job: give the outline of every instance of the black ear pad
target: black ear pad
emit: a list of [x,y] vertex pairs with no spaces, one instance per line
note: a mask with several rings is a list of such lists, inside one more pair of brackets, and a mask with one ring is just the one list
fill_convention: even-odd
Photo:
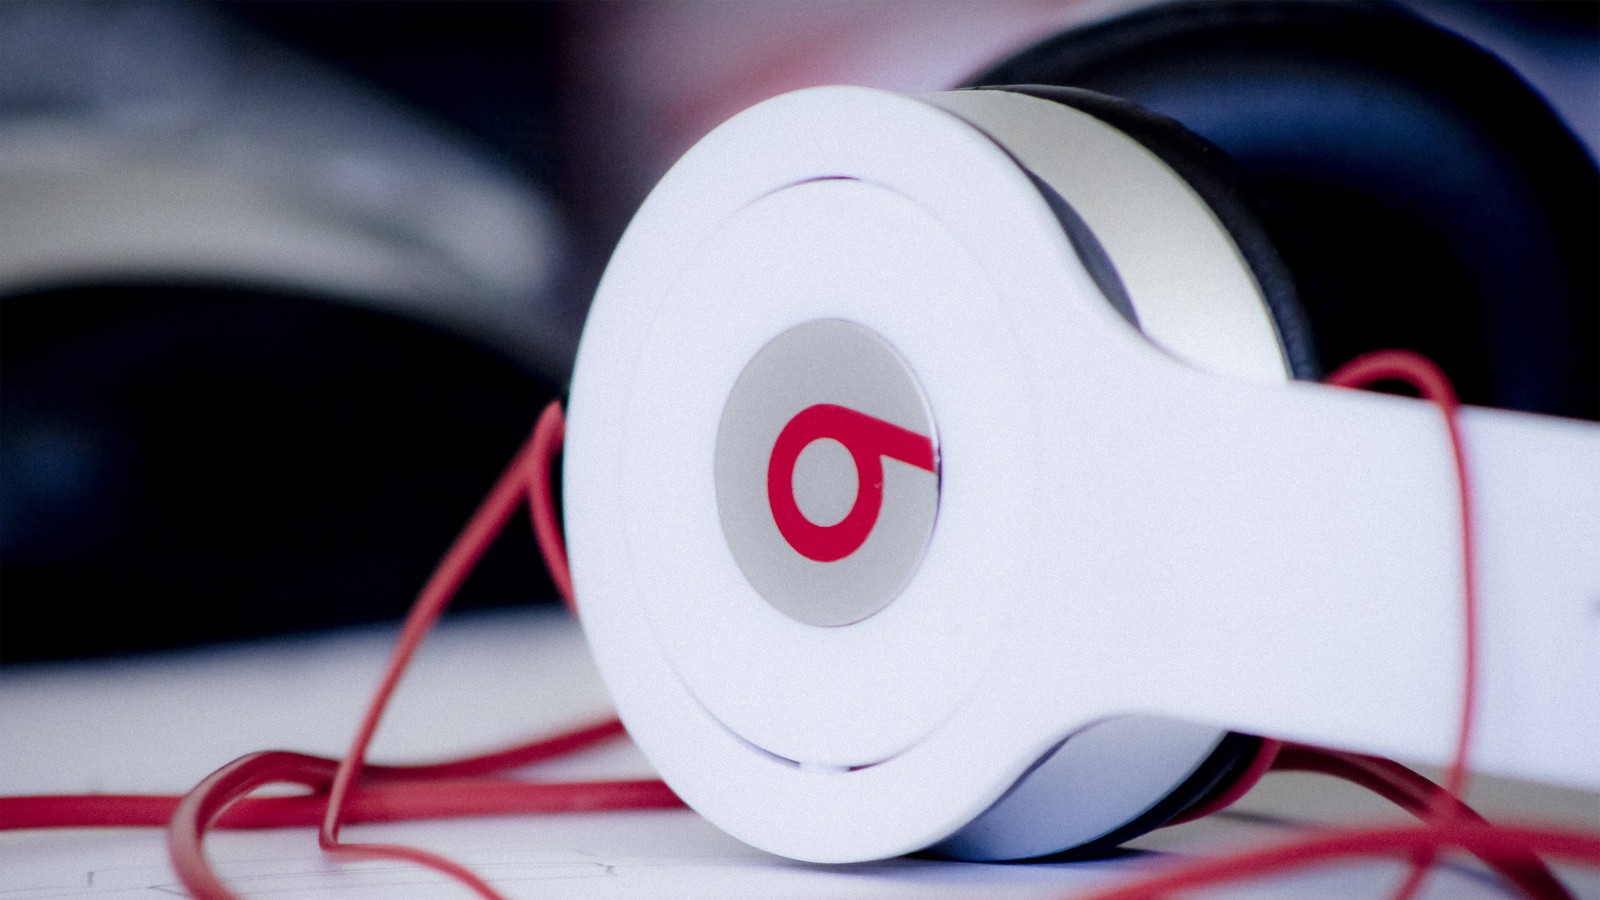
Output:
[[[1422,351],[1445,368],[1468,403],[1600,419],[1600,179],[1587,152],[1545,102],[1505,64],[1474,45],[1394,7],[1374,4],[1275,2],[1203,3],[1160,6],[1050,38],[974,77],[971,84],[1074,86],[1121,97],[1180,122],[1234,160],[1247,198],[1293,283],[1309,347],[1290,349],[1322,364],[1294,372],[1305,378],[1369,350],[1399,346]],[[1089,110],[1156,148],[1162,144],[1103,105]],[[1269,274],[1261,277],[1276,315],[1291,307],[1277,303]],[[1279,320],[1286,342],[1299,341],[1296,322]],[[1240,242],[1253,265],[1261,256]]]

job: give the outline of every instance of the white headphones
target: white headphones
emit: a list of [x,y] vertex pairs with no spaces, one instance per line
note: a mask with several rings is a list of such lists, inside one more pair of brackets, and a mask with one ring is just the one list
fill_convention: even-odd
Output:
[[[618,247],[590,314],[572,387],[565,475],[567,530],[581,616],[623,721],[670,786],[711,821],[748,843],[794,858],[842,863],[932,849],[968,859],[1016,859],[1114,844],[1170,820],[1232,781],[1262,734],[1421,761],[1445,762],[1453,749],[1461,671],[1457,512],[1446,439],[1436,409],[1419,401],[1294,382],[1293,340],[1258,251],[1182,166],[1113,122],[1115,102],[1075,92],[970,90],[919,98],[834,86],[777,97],[740,114],[693,147],[650,195]],[[1470,407],[1461,416],[1476,489],[1484,671],[1474,764],[1485,771],[1597,789],[1600,773],[1600,426],[1568,419]]]

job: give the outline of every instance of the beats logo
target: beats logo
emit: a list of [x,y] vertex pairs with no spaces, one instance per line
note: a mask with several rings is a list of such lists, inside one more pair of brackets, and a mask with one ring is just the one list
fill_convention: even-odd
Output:
[[[936,469],[932,439],[860,412],[832,404],[816,404],[799,412],[778,435],[769,461],[767,483],[769,501],[777,528],[790,545],[805,557],[820,562],[834,562],[855,552],[866,540],[879,517],[883,498],[883,457],[895,459],[931,472]],[[796,465],[803,450],[819,439],[833,439],[847,450],[855,467],[856,495],[847,515],[835,524],[825,526],[814,523],[799,509],[793,483]]]
[[939,499],[939,452],[933,420],[919,383],[903,359],[882,337],[857,323],[831,319],[809,322],[782,333],[753,356],[735,383],[720,419],[715,466],[717,503],[726,542],[746,579],[769,604],[789,617],[810,625],[845,626],[876,613],[897,597],[918,568],[934,529]]

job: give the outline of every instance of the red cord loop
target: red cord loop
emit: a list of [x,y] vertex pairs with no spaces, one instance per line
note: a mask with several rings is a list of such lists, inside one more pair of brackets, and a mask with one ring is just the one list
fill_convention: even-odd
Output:
[[[1463,796],[1470,767],[1470,748],[1476,716],[1479,670],[1477,582],[1475,572],[1475,543],[1469,470],[1459,424],[1459,399],[1449,379],[1435,363],[1417,353],[1404,350],[1385,350],[1357,357],[1327,377],[1328,384],[1354,388],[1367,388],[1384,381],[1406,383],[1439,408],[1444,420],[1457,485],[1463,621],[1462,628],[1463,664],[1462,706],[1455,750],[1444,779],[1444,790],[1453,797]],[[1405,882],[1395,891],[1395,900],[1408,900],[1415,895],[1436,855],[1436,847],[1419,848]],[[1456,819],[1458,804],[1439,804],[1431,814],[1432,824],[1444,830]]]
[[[571,581],[553,500],[551,469],[565,433],[560,404],[552,403],[542,412],[531,436],[486,497],[423,588],[407,616],[389,662],[346,755],[338,761],[287,753],[252,754],[221,768],[181,800],[169,826],[169,851],[183,886],[201,900],[229,900],[233,895],[209,867],[201,848],[205,830],[234,803],[265,784],[288,781],[309,787],[323,797],[319,843],[325,854],[346,859],[393,859],[419,864],[448,875],[487,899],[501,897],[483,878],[445,857],[412,847],[341,842],[341,825],[374,804],[390,813],[383,800],[410,805],[410,812],[457,815],[526,810],[530,800],[548,807],[589,809],[652,808],[680,803],[661,782],[543,785],[501,781],[440,781],[481,776],[567,753],[622,732],[615,720],[539,742],[462,760],[418,767],[366,767],[365,755],[384,711],[413,655],[469,574],[524,500],[528,502],[540,548],[559,594],[570,609],[573,605]],[[403,784],[385,791],[384,780],[423,783]],[[357,788],[364,774],[378,785]]]

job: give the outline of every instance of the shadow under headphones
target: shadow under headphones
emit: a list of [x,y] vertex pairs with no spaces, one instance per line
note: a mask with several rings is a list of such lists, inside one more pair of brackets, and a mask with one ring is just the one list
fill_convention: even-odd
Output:
[[928,849],[967,859],[1014,859],[1109,848],[1195,808],[1239,778],[1262,734],[1426,762],[1450,758],[1461,686],[1458,512],[1439,413],[1422,401],[1307,384],[1358,353],[1399,345],[1438,360],[1471,404],[1460,419],[1475,487],[1483,671],[1474,765],[1501,774],[1600,789],[1600,431],[1600,347],[1596,171],[1585,150],[1535,92],[1485,51],[1391,6],[1244,2],[1159,7],[1057,36],[994,66],[967,89],[918,98],[848,87],[815,88],[765,101],[714,130],[669,172],[640,209],[607,269],[582,340],[571,395],[565,477],[567,530],[582,618],[623,720],[675,792],[743,841],[795,858],[843,863]]

